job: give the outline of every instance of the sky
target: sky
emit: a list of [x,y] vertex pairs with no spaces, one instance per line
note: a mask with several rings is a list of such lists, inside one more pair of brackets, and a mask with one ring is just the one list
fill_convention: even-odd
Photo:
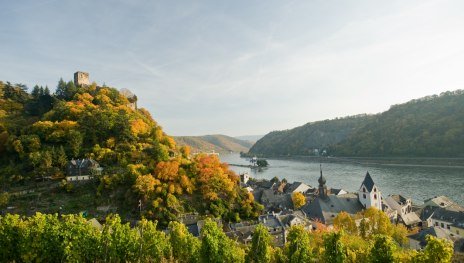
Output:
[[54,89],[59,79],[72,80],[74,71],[90,72],[90,81],[122,89],[127,88],[139,97],[138,105],[147,109],[169,135],[185,135],[225,134],[230,136],[264,134],[274,130],[290,129],[308,122],[364,113],[376,113],[388,110],[390,106],[428,95],[464,88],[464,0],[375,1],[342,1],[320,0],[294,1],[210,1],[60,0],[0,1],[0,80],[26,84],[30,87],[39,84]]

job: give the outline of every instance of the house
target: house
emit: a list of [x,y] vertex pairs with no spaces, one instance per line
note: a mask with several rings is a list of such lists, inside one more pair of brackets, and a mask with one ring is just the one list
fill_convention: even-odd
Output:
[[455,224],[451,225],[450,231],[455,235],[459,236],[464,238],[464,223],[460,222],[456,222]]
[[284,224],[280,221],[279,216],[273,213],[271,214],[261,215],[258,219],[261,224],[265,226],[268,230],[272,238],[274,245],[279,247],[283,247],[286,241],[286,232]]
[[67,163],[66,168],[67,173],[66,180],[69,181],[79,181],[92,179],[96,175],[100,175],[102,170],[103,170],[100,166],[95,160],[91,159],[81,159],[75,160],[73,159]]
[[312,230],[312,221],[308,220],[305,213],[301,211],[294,211],[288,214],[283,214],[278,216],[279,220],[281,221],[284,226],[284,228],[288,229],[293,226],[299,225],[304,227],[304,228],[308,230]]
[[423,207],[427,206],[438,207],[443,207],[441,208],[447,207],[451,205],[456,204],[452,200],[445,196],[435,196],[435,197],[428,199],[424,201]]
[[293,208],[293,202],[291,196],[291,194],[278,194],[272,189],[261,190],[261,194],[259,198],[258,197],[257,199],[255,195],[255,200],[257,200],[264,206],[267,211],[272,211],[276,212],[288,210]]
[[[189,222],[189,224],[185,224],[187,229],[193,236],[198,237],[200,236],[202,228],[204,227],[206,221],[204,220],[199,220],[195,222]],[[217,226],[222,227],[222,221],[219,219],[212,219],[219,225]]]
[[428,206],[422,207],[416,211],[416,212],[421,220],[422,229],[423,228],[428,228],[432,226],[433,226],[432,220],[432,216],[437,208],[439,207],[435,206],[430,206],[426,205]]
[[398,194],[394,194],[396,195],[389,195],[385,200],[385,201],[390,208],[397,210],[399,215],[403,215],[412,212],[412,203],[411,199]]
[[422,222],[418,215],[412,211],[412,203],[411,199],[398,194],[394,194],[396,195],[391,195],[387,197],[383,202],[390,208],[397,211],[397,217],[396,221],[403,223],[406,227],[410,228],[414,227],[419,226]]
[[245,185],[247,185],[247,184],[250,179],[251,178],[249,174],[245,172],[246,173],[241,173],[240,176],[240,182]]
[[311,188],[310,186],[304,183],[300,182],[293,182],[295,183],[287,184],[286,184],[283,190],[286,193],[292,194],[298,192],[304,194]]
[[[447,207],[437,207],[431,216],[431,224],[436,227],[439,227],[444,229],[451,230],[452,225],[456,226],[453,228],[458,231],[460,230],[456,228],[458,228],[464,224],[464,207],[460,206],[456,204],[454,204]],[[463,235],[460,231],[458,235]]]

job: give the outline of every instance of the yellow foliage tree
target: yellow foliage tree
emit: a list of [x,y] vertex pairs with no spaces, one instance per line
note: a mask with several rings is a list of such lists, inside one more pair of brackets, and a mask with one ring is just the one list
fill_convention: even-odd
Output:
[[292,194],[292,200],[294,208],[297,209],[301,208],[306,202],[306,198],[305,197],[302,193],[298,192],[296,192]]

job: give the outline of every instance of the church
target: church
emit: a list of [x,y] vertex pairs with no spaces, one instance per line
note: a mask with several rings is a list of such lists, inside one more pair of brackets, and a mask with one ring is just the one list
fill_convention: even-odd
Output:
[[332,225],[335,218],[340,212],[345,212],[353,216],[367,208],[374,207],[380,210],[382,209],[382,198],[380,190],[374,182],[368,171],[357,193],[334,194],[326,187],[326,180],[322,173],[322,169],[321,168],[320,175],[318,180],[319,184],[316,198],[313,200],[306,203],[301,209],[311,220],[316,220],[326,225]]

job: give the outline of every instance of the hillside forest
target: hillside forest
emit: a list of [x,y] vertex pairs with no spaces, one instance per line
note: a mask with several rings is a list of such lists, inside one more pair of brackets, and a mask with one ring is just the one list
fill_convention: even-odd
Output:
[[[29,93],[25,85],[0,82],[0,185],[3,191],[22,186],[32,186],[44,181],[53,180],[60,180],[64,178],[67,164],[71,159],[93,158],[104,168],[102,174],[96,177],[88,206],[108,205],[106,200],[117,200],[118,212],[129,218],[145,218],[158,220],[160,225],[166,225],[180,214],[192,212],[211,215],[235,221],[257,216],[262,208],[246,190],[239,188],[239,177],[215,156],[201,155],[191,156],[189,147],[177,145],[174,139],[163,132],[162,128],[144,108],[135,109],[131,106],[134,98],[125,96],[115,88],[93,85],[76,87],[72,81],[66,82],[61,79],[58,83],[55,93],[51,93],[48,87],[35,86]],[[1,206],[8,204],[8,196],[3,195]],[[72,192],[72,184],[64,188]]]
[[321,155],[325,150],[325,155],[347,157],[448,157],[452,158],[464,157],[464,106],[464,90],[456,90],[417,99],[401,104],[391,106],[389,110],[375,115],[360,115],[314,122],[288,130],[271,132],[256,143],[250,150],[251,154],[274,156],[301,155]]

